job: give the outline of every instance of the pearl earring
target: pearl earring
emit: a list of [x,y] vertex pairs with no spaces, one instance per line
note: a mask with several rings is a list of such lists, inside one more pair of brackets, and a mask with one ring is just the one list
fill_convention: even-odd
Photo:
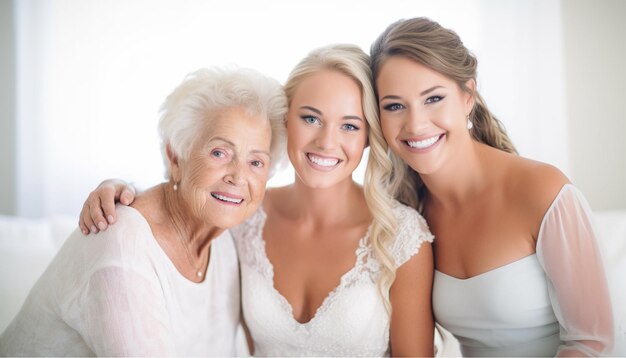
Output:
[[473,128],[473,124],[471,120],[470,121],[469,116],[467,116],[467,129],[470,130]]
[[178,190],[178,186],[177,183],[174,183],[173,188],[174,191],[177,191]]

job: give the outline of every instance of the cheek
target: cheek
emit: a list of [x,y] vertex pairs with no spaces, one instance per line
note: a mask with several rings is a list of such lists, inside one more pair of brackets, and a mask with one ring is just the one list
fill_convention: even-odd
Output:
[[216,165],[208,160],[198,160],[191,163],[183,175],[184,181],[181,183],[186,197],[197,206],[202,207],[206,204],[208,188],[217,181],[221,177],[217,174],[220,172],[219,165]]
[[258,201],[262,201],[265,193],[266,184],[269,177],[268,173],[263,174],[259,174],[254,177],[251,181],[250,189],[251,193],[250,194],[253,200]]
[[191,162],[188,167],[184,176],[187,180],[186,184],[195,189],[199,189],[204,186],[209,182],[210,173],[216,169],[209,166],[208,164],[201,160],[196,160],[198,161]]
[[362,159],[363,154],[367,143],[367,134],[364,130],[363,133],[356,139],[353,135],[352,138],[347,138],[345,143],[344,148],[349,154],[349,156],[355,159]]
[[186,179],[181,186],[181,194],[186,202],[191,206],[193,213],[199,217],[204,216],[208,198],[207,188],[211,180],[208,174],[212,171],[202,165],[195,165],[189,169],[184,177]]
[[287,149],[289,153],[290,153],[297,150],[300,146],[301,138],[300,131],[294,127],[298,126],[294,123],[293,123],[288,127],[287,134]]
[[399,126],[400,121],[394,121],[390,119],[381,117],[381,128],[385,139],[389,145],[395,145],[396,140],[395,142],[394,138],[398,135],[400,128],[400,124]]
[[465,116],[463,110],[463,108],[460,104],[460,102],[455,102],[453,98],[450,102],[445,102],[430,114],[432,121],[442,125],[451,126],[464,122]]

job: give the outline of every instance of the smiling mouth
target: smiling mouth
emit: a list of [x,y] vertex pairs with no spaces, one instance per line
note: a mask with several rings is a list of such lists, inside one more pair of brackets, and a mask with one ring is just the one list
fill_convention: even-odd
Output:
[[311,153],[306,153],[307,158],[313,163],[319,166],[324,167],[330,168],[331,167],[337,166],[342,160],[341,160],[337,158],[327,158],[318,156]]
[[440,134],[426,139],[417,141],[407,140],[403,140],[404,143],[408,146],[412,148],[419,149],[426,149],[432,146],[438,142],[443,136],[443,134]]
[[236,198],[227,196],[220,194],[215,193],[211,193],[211,196],[220,201],[223,202],[231,204],[240,204],[243,202],[243,198]]

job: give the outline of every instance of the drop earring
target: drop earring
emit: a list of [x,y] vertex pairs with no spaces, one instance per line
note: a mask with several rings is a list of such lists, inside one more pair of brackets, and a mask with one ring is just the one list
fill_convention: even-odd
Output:
[[470,119],[468,114],[467,119],[467,129],[470,130],[473,128],[473,123]]
[[177,183],[174,183],[173,186],[173,190],[176,192],[178,189],[178,187]]

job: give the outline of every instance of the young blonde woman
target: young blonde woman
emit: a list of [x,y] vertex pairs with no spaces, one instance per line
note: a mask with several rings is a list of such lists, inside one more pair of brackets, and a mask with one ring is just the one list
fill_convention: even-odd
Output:
[[476,61],[455,33],[428,19],[417,18],[398,22],[389,26],[372,46],[372,66],[379,103],[380,123],[373,124],[372,132],[382,130],[392,152],[393,170],[391,186],[397,200],[421,210],[437,240],[434,247],[435,267],[433,303],[436,320],[459,339],[464,356],[597,356],[608,351],[613,343],[613,326],[610,299],[601,256],[593,226],[591,211],[583,196],[557,168],[520,157],[499,122],[489,111],[476,89]]
[[[315,50],[302,60],[291,73],[285,87],[289,108],[286,118],[288,138],[287,152],[297,174],[292,185],[268,190],[262,206],[248,221],[231,231],[237,246],[241,269],[243,314],[253,342],[255,356],[386,356],[433,356],[433,320],[430,300],[433,270],[431,245],[432,237],[422,217],[414,210],[392,199],[386,186],[391,167],[378,121],[375,96],[372,87],[368,56],[355,46],[337,45]],[[113,185],[106,184],[91,195],[81,216],[83,229],[96,225],[106,228],[102,205],[107,217],[116,215],[105,206],[113,203]],[[364,188],[353,181],[352,175],[369,143],[370,155]]]

